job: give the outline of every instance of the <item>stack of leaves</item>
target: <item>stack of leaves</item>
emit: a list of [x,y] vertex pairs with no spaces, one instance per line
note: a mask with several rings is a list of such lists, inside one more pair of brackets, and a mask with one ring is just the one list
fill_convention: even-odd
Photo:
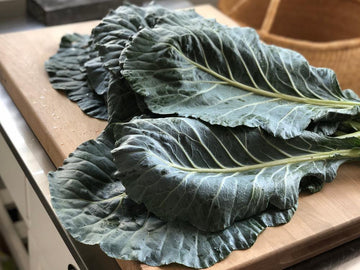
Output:
[[108,126],[97,139],[88,141],[79,146],[49,178],[53,206],[61,222],[74,238],[86,244],[98,244],[109,256],[129,260],[137,260],[150,265],[177,263],[196,268],[208,267],[225,258],[232,250],[249,248],[266,227],[287,223],[295,213],[300,191],[318,192],[325,183],[333,180],[340,165],[349,160],[360,159],[360,140],[357,136],[360,99],[353,91],[340,89],[334,72],[328,69],[311,67],[299,53],[262,43],[253,29],[236,27],[231,28],[201,17],[193,11],[170,11],[156,6],[140,7],[129,5],[110,12],[92,32],[91,36],[68,35],[63,38],[59,52],[45,64],[54,88],[66,91],[70,99],[77,101],[82,110],[92,116],[108,120]]

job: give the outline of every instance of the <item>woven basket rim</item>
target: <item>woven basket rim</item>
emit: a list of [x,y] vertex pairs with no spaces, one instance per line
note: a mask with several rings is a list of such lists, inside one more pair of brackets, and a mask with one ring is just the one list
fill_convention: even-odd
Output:
[[[337,40],[329,41],[314,41],[297,38],[289,37],[271,32],[271,28],[266,28],[260,27],[260,29],[255,29],[261,37],[268,40],[272,40],[284,44],[284,46],[292,47],[292,48],[296,47],[300,49],[311,51],[311,50],[322,51],[337,51],[353,49],[357,49],[360,45],[360,36],[358,37]],[[236,21],[240,26],[253,27],[244,22],[240,19],[236,19]],[[359,4],[360,4],[360,0],[351,0]],[[278,5],[276,5],[271,9],[277,9]],[[279,2],[280,4],[280,0],[274,0],[274,3]],[[272,16],[276,16],[276,13]],[[267,22],[271,24],[273,22]],[[272,1],[269,3],[273,3]]]
[[303,40],[299,39],[291,38],[278,35],[272,33],[268,33],[260,31],[258,31],[260,37],[265,38],[269,40],[275,40],[284,44],[308,50],[326,51],[333,50],[346,50],[360,47],[360,38],[356,38],[340,40],[332,41],[319,42]]
[[[322,42],[312,41],[305,40],[292,38],[279,35],[262,31],[260,29],[256,29],[257,33],[259,34],[261,38],[265,38],[270,40],[274,40],[290,46],[304,49],[309,50],[325,51],[336,50],[346,50],[355,48],[360,47],[360,38],[342,39],[344,40],[326,41]],[[237,21],[240,27],[248,27],[253,28],[243,22]]]

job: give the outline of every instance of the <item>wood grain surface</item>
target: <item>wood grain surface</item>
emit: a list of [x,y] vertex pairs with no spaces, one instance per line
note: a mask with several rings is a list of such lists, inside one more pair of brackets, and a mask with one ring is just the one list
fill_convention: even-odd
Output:
[[36,30],[6,34],[0,35],[0,80],[28,124],[41,143],[43,147],[53,162],[57,167],[61,165],[66,157],[78,146],[83,142],[90,139],[96,138],[106,126],[106,122],[87,117],[78,107],[76,103],[69,101],[63,93],[54,90],[49,82],[47,74],[44,67],[44,62],[58,50],[59,43],[61,38],[64,34],[76,32],[84,34],[89,34],[91,29],[99,22],[97,21],[75,24],[71,24],[59,27],[52,27]]
[[[27,122],[56,166],[61,165],[65,157],[80,144],[86,140],[95,138],[103,129],[107,123],[88,117],[82,113],[76,104],[70,101],[62,94],[52,89],[44,69],[44,61],[56,52],[61,36],[67,33],[75,32],[88,34],[97,23],[93,21],[31,31],[0,35],[0,79]],[[301,196],[298,209],[293,218],[288,224],[274,228],[268,228],[259,237],[254,246],[247,250],[232,252],[229,257],[210,268],[214,270],[227,269],[279,269],[292,265],[312,256],[316,255],[360,236],[360,167],[358,163],[350,163],[342,166],[335,181],[326,185],[322,191],[311,196],[305,194]],[[175,265],[160,267],[152,267],[136,262],[118,260],[119,265],[124,269],[157,270],[161,269],[172,270],[187,269],[183,266]],[[195,9],[205,17],[216,18],[219,22],[232,26],[236,24],[211,6],[200,6]]]

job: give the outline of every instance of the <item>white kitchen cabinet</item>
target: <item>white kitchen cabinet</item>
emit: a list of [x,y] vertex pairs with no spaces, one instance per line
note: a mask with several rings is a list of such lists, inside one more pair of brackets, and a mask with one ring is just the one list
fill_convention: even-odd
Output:
[[29,252],[30,258],[35,255],[35,258],[41,258],[43,265],[42,265],[44,269],[60,270],[68,269],[69,264],[76,266],[76,263],[53,223],[33,189],[27,184],[30,223],[29,230],[29,243],[34,242],[35,248],[33,249],[29,248]]
[[9,200],[4,200],[2,197],[4,189],[2,186],[2,191],[0,195],[0,230],[5,240],[6,241],[15,261],[16,261],[17,265],[20,270],[25,270],[29,269],[29,258],[28,253],[19,233],[18,233],[16,229],[15,224],[8,213],[7,208],[10,204],[8,204]]
[[25,183],[26,178],[21,168],[17,162],[6,142],[4,138],[0,135],[0,176],[4,183],[11,197],[14,201],[22,217],[28,226],[27,200],[27,197]]
[[[69,265],[73,265],[77,269],[79,269],[76,262],[48,214],[36,193],[30,184],[3,136],[0,135],[0,176],[6,189],[1,192],[3,199],[0,198],[0,229],[6,240],[17,263],[20,270],[38,270],[42,269],[63,270],[67,270]],[[12,208],[16,207],[21,216],[19,221],[13,222],[8,215],[7,210],[10,206]],[[27,238],[27,248],[23,238]]]

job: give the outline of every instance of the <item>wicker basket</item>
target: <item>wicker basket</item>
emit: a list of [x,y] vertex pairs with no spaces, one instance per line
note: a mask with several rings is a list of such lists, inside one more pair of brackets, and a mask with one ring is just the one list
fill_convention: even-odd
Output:
[[270,44],[274,44],[292,49],[297,51],[304,55],[312,65],[320,67],[327,67],[333,69],[336,73],[342,89],[350,88],[360,94],[360,0],[238,0],[219,0],[218,5],[220,10],[235,20],[242,25],[255,28],[258,32],[262,40]]

